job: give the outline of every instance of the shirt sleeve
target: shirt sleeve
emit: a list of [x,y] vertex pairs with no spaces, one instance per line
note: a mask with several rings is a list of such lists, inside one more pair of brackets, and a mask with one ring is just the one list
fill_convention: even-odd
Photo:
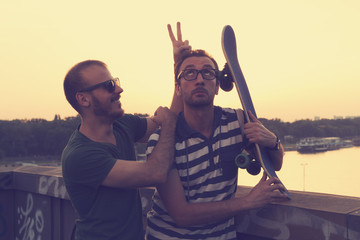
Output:
[[160,129],[159,129],[153,133],[150,137],[147,144],[146,152],[146,156],[149,156],[150,155],[157,144],[159,140],[160,134]]

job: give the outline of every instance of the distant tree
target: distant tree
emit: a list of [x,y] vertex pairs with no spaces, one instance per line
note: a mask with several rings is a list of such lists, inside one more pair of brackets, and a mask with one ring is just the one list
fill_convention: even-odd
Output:
[[[48,121],[43,119],[17,120],[8,121],[0,120],[0,159],[6,157],[33,156],[35,155],[40,156],[60,156],[60,155],[73,131],[77,128],[80,123],[80,117],[78,116],[61,119],[59,114],[55,114],[53,121]],[[339,119],[335,120],[323,119],[315,121],[311,120],[303,120],[292,122],[283,122],[279,119],[267,119],[261,118],[260,120],[268,129],[272,131],[284,142],[286,136],[287,141],[295,142],[302,138],[309,137],[331,137],[352,138],[356,136],[360,136],[360,118],[348,119]],[[145,153],[146,144],[137,144],[136,149],[138,153]],[[150,115],[136,113],[135,115],[142,117],[147,117]]]

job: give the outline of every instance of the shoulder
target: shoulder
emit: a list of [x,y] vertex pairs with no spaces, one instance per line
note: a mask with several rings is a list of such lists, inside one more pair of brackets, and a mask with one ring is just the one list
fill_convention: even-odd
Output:
[[125,125],[140,124],[146,124],[146,118],[131,114],[124,114],[122,117],[117,119],[114,123],[115,124]]
[[240,122],[243,118],[243,111],[242,109],[224,108],[216,106],[214,110],[215,111],[215,115],[220,115],[223,120],[226,119],[228,119],[229,121],[240,120]]
[[145,135],[147,127],[147,119],[136,115],[129,114],[125,114],[125,115],[115,121],[113,125],[114,126],[114,130],[118,132],[126,132],[126,134],[130,135],[135,137],[135,141],[137,141]]

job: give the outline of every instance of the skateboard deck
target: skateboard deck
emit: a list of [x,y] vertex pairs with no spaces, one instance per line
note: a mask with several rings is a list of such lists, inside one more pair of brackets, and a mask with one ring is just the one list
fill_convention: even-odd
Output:
[[[235,34],[231,26],[228,25],[223,28],[222,35],[222,47],[225,58],[229,68],[242,105],[244,113],[245,119],[247,122],[251,122],[248,113],[249,109],[254,115],[257,119],[257,117],[249,91],[244,77],[238,61],[237,54],[236,41]],[[261,166],[269,177],[274,177],[278,178],[274,168],[269,154],[264,147],[259,146],[257,143],[253,145],[254,148],[255,160],[259,162]],[[285,192],[290,199],[288,190],[286,190]]]

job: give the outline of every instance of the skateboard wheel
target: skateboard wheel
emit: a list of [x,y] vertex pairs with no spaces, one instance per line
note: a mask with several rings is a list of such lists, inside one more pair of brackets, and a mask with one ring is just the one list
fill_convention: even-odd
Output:
[[219,72],[219,74],[218,78],[220,83],[220,88],[225,91],[230,91],[233,89],[234,83],[231,73],[230,69],[227,63],[225,63],[223,70]]
[[222,79],[220,82],[220,86],[222,90],[227,91],[231,91],[233,88],[233,82],[230,80],[226,78]]
[[250,159],[248,155],[244,153],[240,153],[242,154],[238,154],[235,158],[235,163],[239,168],[243,169],[247,168],[250,162]]
[[260,167],[259,163],[254,160],[250,162],[247,168],[247,172],[252,175],[257,175],[259,174],[261,170],[261,165]]

